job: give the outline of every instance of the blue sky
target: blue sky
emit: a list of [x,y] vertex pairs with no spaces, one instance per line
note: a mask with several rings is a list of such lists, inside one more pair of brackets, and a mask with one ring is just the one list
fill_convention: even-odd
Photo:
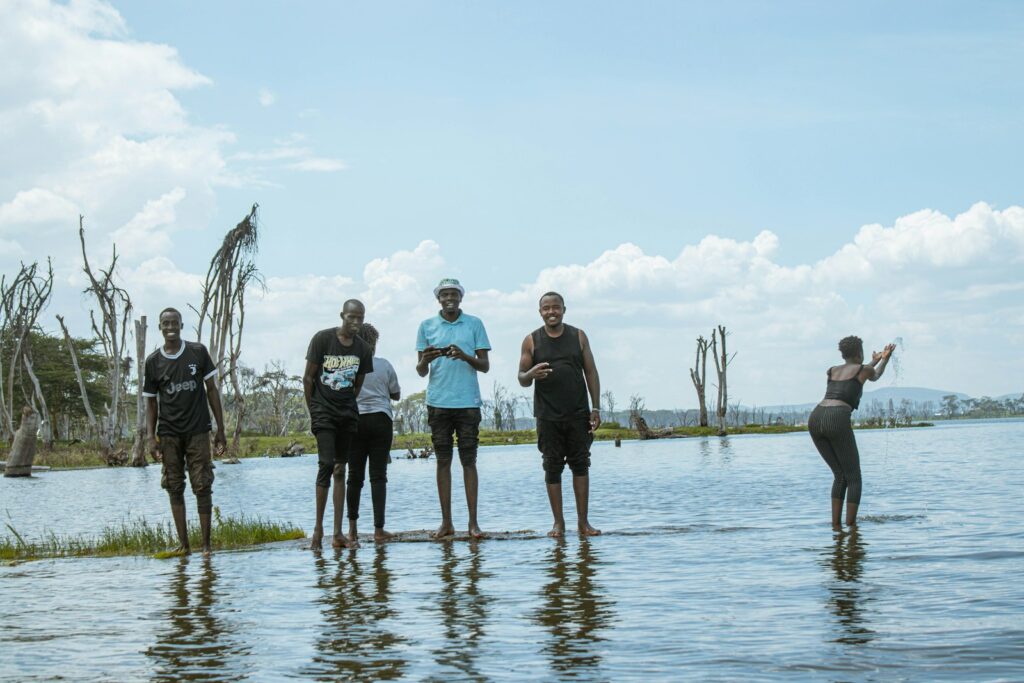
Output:
[[[649,405],[684,405],[691,340],[719,320],[732,326],[748,383],[741,393],[760,403],[812,400],[837,338],[854,330],[883,342],[897,334],[921,354],[900,381],[977,393],[1002,393],[1022,388],[1002,371],[1001,349],[1024,337],[1024,312],[1016,302],[1021,255],[1016,212],[1021,185],[1024,6],[1013,2],[823,3],[427,3],[75,2],[65,10],[46,1],[7,1],[12,16],[0,52],[11,65],[0,115],[15,123],[0,143],[37,138],[42,153],[0,152],[0,244],[8,245],[0,266],[61,251],[28,227],[23,207],[45,203],[47,217],[84,212],[99,234],[125,248],[125,278],[140,281],[139,307],[190,291],[223,232],[259,201],[264,228],[260,265],[275,290],[253,316],[253,364],[300,355],[304,337],[334,321],[319,305],[325,298],[361,295],[395,326],[389,353],[407,364],[410,317],[430,314],[430,280],[453,273],[482,296],[466,300],[502,340],[496,367],[507,385],[521,335],[538,322],[529,302],[542,283],[569,289],[570,309],[608,356],[606,375],[621,393],[646,392]],[[851,244],[872,223],[890,228],[886,242],[865,257],[873,268],[843,282],[807,281],[816,304],[764,284],[762,259],[798,279]],[[672,262],[710,236],[731,241],[699,264],[721,264],[683,287],[689,269],[658,281],[616,277],[647,256]],[[976,335],[949,327],[981,314],[997,333],[979,348],[978,366],[938,378],[928,370],[951,349],[974,349]],[[978,227],[992,243],[972,261],[950,259],[965,231]],[[987,287],[961,311],[933,309],[937,300],[976,285]],[[653,353],[651,377],[637,376],[630,355],[637,346]],[[57,261],[75,308],[73,249]],[[671,390],[658,386],[662,362],[680,370]],[[61,27],[48,44],[32,38],[34,24]],[[898,221],[927,210],[927,225],[895,230]],[[578,287],[586,271],[620,288]],[[769,371],[792,363],[791,354],[807,360],[808,370]],[[100,89],[68,87],[70,80],[96,78]],[[96,44],[117,44],[117,55],[97,55]],[[752,247],[763,230],[775,237],[770,246]],[[58,104],[43,124],[29,115]],[[744,276],[730,279],[729,265],[745,264]],[[174,273],[160,290],[154,272]],[[292,313],[284,339],[279,316]],[[291,305],[271,306],[275,293]],[[990,212],[969,213],[981,201]]]
[[[549,253],[543,265],[593,257],[624,236],[644,248],[668,253],[709,232],[743,239],[769,228],[783,238],[783,262],[798,263],[840,247],[852,226],[882,221],[925,206],[951,214],[980,199],[1004,207],[1019,198],[1020,107],[1024,84],[1009,74],[1022,70],[1024,12],[1014,3],[332,3],[143,3],[118,4],[136,37],[174,45],[183,59],[215,83],[182,96],[199,123],[231,126],[243,147],[269,148],[288,131],[302,132],[319,153],[345,161],[348,171],[290,183],[263,194],[268,247],[301,257],[301,247],[283,235],[287,227],[384,232],[398,245],[425,237],[443,242],[452,262],[474,283],[502,286],[519,282],[514,269],[496,275],[475,256],[481,233],[500,234],[504,254],[533,263],[538,247]],[[217,203],[226,221],[255,194],[248,188]],[[367,240],[352,250],[360,262],[377,255],[382,245]],[[255,93],[265,87],[277,97],[271,107],[256,106]]]

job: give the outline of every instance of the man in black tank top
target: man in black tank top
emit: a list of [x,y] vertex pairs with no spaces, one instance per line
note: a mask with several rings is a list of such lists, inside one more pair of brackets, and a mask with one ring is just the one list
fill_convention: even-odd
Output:
[[602,533],[590,525],[588,519],[590,449],[594,432],[600,424],[600,387],[598,374],[587,336],[583,331],[563,323],[565,309],[563,297],[554,291],[541,296],[539,310],[544,325],[523,340],[518,377],[520,385],[526,388],[535,382],[534,411],[537,425],[538,447],[542,454],[548,495],[555,523],[548,536],[561,537],[566,533],[562,505],[561,475],[567,462],[572,472],[579,532],[584,535],[597,535]]

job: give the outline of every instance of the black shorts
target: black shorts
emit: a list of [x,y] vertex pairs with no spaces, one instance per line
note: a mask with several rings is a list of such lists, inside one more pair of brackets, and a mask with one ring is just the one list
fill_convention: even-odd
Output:
[[587,476],[590,465],[590,448],[593,441],[593,434],[590,430],[589,417],[581,417],[566,421],[537,420],[538,448],[543,456],[543,468],[545,472],[545,479],[548,484],[559,484],[564,467],[568,464],[574,476]]
[[453,435],[457,438],[457,444],[460,460],[463,466],[473,466],[476,462],[479,437],[479,427],[481,420],[481,410],[477,408],[444,408],[428,406],[428,421],[431,431],[432,443],[437,461],[443,463],[452,461],[454,444]]

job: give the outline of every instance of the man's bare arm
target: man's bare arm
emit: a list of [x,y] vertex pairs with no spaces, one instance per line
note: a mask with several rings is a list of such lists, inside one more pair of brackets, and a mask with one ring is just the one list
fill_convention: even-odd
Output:
[[214,441],[215,445],[219,453],[223,453],[226,447],[226,430],[223,417],[223,413],[221,397],[215,376],[205,380],[208,403],[213,414],[217,426],[217,430]]
[[526,387],[530,386],[534,380],[539,381],[546,378],[552,371],[548,363],[544,362],[533,365],[533,355],[534,347],[532,335],[527,335],[522,343],[521,354],[518,375],[518,380],[521,386]]
[[146,414],[147,444],[150,455],[155,461],[160,461],[160,456],[156,440],[157,410],[157,401],[156,397],[149,396],[145,397],[146,403]]
[[589,340],[583,330],[579,330],[579,337],[583,358],[583,368],[584,376],[590,396],[592,409],[591,414],[591,428],[593,432],[600,424],[600,382],[598,370],[590,347]]
[[418,351],[418,357],[416,369],[419,376],[424,377],[429,373],[429,367],[431,362],[443,355],[444,351],[436,348],[432,346],[428,346],[425,350]]
[[305,400],[308,410],[311,406],[311,402],[314,388],[317,377],[318,366],[307,360],[303,376],[303,387]]

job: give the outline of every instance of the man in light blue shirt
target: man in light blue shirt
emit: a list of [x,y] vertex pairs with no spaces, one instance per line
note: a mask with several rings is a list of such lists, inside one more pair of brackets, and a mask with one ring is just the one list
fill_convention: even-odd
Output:
[[491,348],[483,324],[478,318],[462,313],[460,306],[465,291],[457,279],[445,278],[433,291],[441,307],[439,314],[422,322],[417,333],[418,373],[421,377],[429,375],[427,394],[428,417],[437,464],[437,486],[443,521],[433,536],[439,538],[453,535],[455,531],[451,514],[451,467],[455,434],[462,468],[469,518],[469,534],[477,539],[483,535],[477,523],[477,502],[478,480],[476,461],[482,403],[477,374],[489,370],[488,352]]

